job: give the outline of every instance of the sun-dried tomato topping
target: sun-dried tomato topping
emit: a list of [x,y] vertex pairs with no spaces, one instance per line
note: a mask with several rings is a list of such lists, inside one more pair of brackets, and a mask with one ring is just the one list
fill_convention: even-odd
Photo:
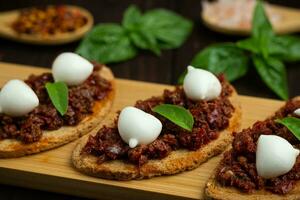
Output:
[[258,176],[255,165],[257,141],[260,135],[277,135],[284,138],[294,145],[299,148],[300,142],[287,128],[282,125],[275,122],[274,119],[289,116],[298,117],[292,113],[296,109],[300,107],[300,101],[288,101],[285,106],[276,112],[274,116],[263,121],[258,121],[250,128],[245,129],[238,133],[235,133],[235,138],[232,144],[232,150],[225,153],[217,172],[217,179],[221,184],[238,188],[242,191],[249,193],[259,189],[265,189],[277,194],[286,194],[294,188],[295,182],[300,180],[300,156],[297,157],[296,163],[291,171],[281,176],[266,180],[259,176]]
[[[147,145],[141,145],[135,148],[131,149],[123,141],[119,135],[116,123],[111,127],[105,127],[99,130],[95,136],[90,136],[87,143],[81,152],[98,156],[99,163],[103,162],[107,160],[123,159],[140,166],[146,163],[150,159],[161,159],[169,155],[171,151],[181,148],[191,150],[196,150],[218,137],[220,131],[228,127],[230,118],[234,110],[234,108],[229,100],[232,90],[232,89],[222,75],[219,78],[222,84],[222,92],[219,98],[211,101],[193,101],[187,98],[182,88],[183,87],[176,87],[174,91],[169,90],[165,90],[162,97],[154,97],[144,100],[140,100],[136,102],[135,107],[152,114],[158,118],[163,123],[163,128],[159,137],[153,142]],[[192,132],[188,132],[165,118],[157,114],[152,112],[152,108],[162,103],[174,104],[182,106],[189,110],[193,116],[195,123]],[[113,147],[114,156],[111,155],[111,147]]]
[[14,138],[26,143],[30,143],[38,141],[41,138],[43,130],[56,130],[63,126],[72,126],[76,125],[87,115],[93,113],[93,106],[96,101],[104,99],[111,90],[111,83],[99,75],[99,70],[101,69],[101,65],[94,63],[94,71],[85,82],[77,86],[73,86],[69,87],[69,104],[68,109],[65,115],[61,116],[52,104],[50,99],[46,91],[45,86],[46,82],[53,82],[53,78],[51,73],[46,73],[39,75],[31,75],[25,82],[32,88],[39,98],[39,106],[34,109],[33,111],[26,115],[21,117],[11,117],[4,114],[0,114],[0,139]]

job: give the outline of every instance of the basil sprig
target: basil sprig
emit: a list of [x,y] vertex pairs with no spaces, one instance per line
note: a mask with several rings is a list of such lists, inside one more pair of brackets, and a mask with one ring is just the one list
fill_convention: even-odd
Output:
[[112,63],[124,61],[135,57],[138,53],[139,49],[151,51],[157,55],[160,55],[162,49],[167,49],[178,48],[187,38],[192,31],[193,23],[189,20],[186,19],[171,11],[163,9],[158,9],[150,10],[142,14],[138,7],[132,5],[125,11],[121,25],[118,24],[108,23],[99,24],[92,29],[84,38],[76,50],[77,53],[90,60],[95,60],[104,63]]
[[192,115],[188,110],[183,107],[175,105],[169,104],[162,104],[153,108],[152,110],[157,113],[166,118],[175,124],[179,126],[184,129],[189,130],[187,131],[192,131],[193,126],[194,122],[194,119]]
[[109,23],[105,23],[107,24],[102,24],[95,27],[87,34],[80,44],[76,51],[76,52],[89,60],[95,60],[99,61],[103,63],[107,63],[118,62],[133,58],[137,55],[137,50],[128,37],[125,29],[121,26],[117,24]]
[[[295,36],[286,35],[282,36],[277,36],[274,32],[265,12],[262,1],[257,1],[252,21],[252,33],[250,38],[238,41],[235,43],[223,43],[211,45],[197,53],[191,64],[195,67],[205,69],[217,74],[224,73],[226,77],[229,81],[233,81],[244,76],[247,72],[249,67],[253,66],[265,84],[276,94],[283,99],[289,99],[288,91],[286,70],[283,61],[300,61],[300,38]],[[182,83],[185,73],[183,73],[179,78],[178,82]],[[253,62],[249,62],[250,59]]]
[[295,136],[299,141],[300,139],[300,119],[293,117],[287,117],[282,119],[278,119],[275,121],[283,125],[289,129]]
[[48,94],[52,103],[57,110],[62,116],[67,112],[68,106],[68,89],[67,85],[63,82],[57,82],[53,83],[46,83],[45,87]]

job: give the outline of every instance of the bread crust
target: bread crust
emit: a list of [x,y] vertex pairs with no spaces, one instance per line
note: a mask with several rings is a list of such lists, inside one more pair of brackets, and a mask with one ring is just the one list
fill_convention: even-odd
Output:
[[[122,180],[141,179],[164,175],[170,175],[193,169],[197,167],[202,163],[208,160],[209,158],[221,153],[231,142],[233,138],[232,131],[236,131],[239,129],[241,120],[241,109],[238,101],[237,100],[237,94],[235,90],[230,98],[230,100],[235,108],[233,115],[230,120],[229,127],[225,130],[221,132],[219,137],[203,147],[196,151],[180,150],[172,151],[170,155],[162,159],[156,160],[150,160],[145,164],[139,168],[136,165],[119,160],[108,161],[101,164],[97,164],[97,157],[91,155],[81,154],[82,149],[86,144],[89,134],[80,139],[73,152],[72,157],[73,165],[80,171],[89,175],[109,179]],[[112,122],[105,124],[109,126]],[[90,133],[95,134],[96,132]]]
[[[223,186],[216,181],[216,176],[215,178],[216,170],[219,168],[217,167],[213,174],[208,181],[206,185],[205,191],[205,195],[209,198],[217,199],[222,200],[256,200],[260,199],[275,200],[300,200],[300,181],[297,181],[295,188],[285,195],[278,195],[264,189],[262,190],[256,190],[251,193],[246,193],[242,192],[236,188],[234,187]],[[300,96],[293,98],[293,101],[300,101]]]
[[224,187],[217,182],[214,174],[209,180],[206,185],[205,194],[207,198],[211,198],[221,200],[260,200],[264,199],[269,200],[300,200],[300,181],[297,181],[295,188],[287,194],[285,195],[278,195],[270,192],[266,190],[257,190],[249,194],[240,191],[236,188],[232,187]]
[[18,140],[14,139],[5,139],[0,141],[0,158],[4,158],[19,157],[26,155],[33,154],[43,151],[51,149],[68,143],[76,139],[89,132],[99,124],[104,118],[109,111],[112,106],[113,100],[115,95],[116,87],[114,78],[113,74],[110,69],[106,67],[102,67],[101,71],[99,72],[102,77],[111,82],[112,86],[112,89],[104,99],[96,102],[93,108],[93,114],[85,117],[78,125],[74,126],[63,126],[57,130],[49,131],[44,131],[40,140],[36,142],[28,144],[25,144]]

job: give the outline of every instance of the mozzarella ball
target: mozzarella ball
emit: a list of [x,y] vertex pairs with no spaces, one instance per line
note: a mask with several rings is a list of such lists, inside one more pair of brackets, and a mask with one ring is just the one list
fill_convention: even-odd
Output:
[[296,161],[296,159],[299,154],[299,150],[294,148],[288,141],[283,138],[276,135],[261,135],[258,140],[256,155],[256,166],[259,177],[260,176],[267,179],[274,178],[287,173],[292,169]]
[[118,130],[122,139],[125,143],[129,144],[130,148],[133,148],[140,144],[149,144],[153,142],[159,135],[162,129],[162,124],[157,118],[152,115],[145,112],[137,108],[129,106],[130,107],[125,107],[121,112],[119,116],[118,123]]
[[33,90],[23,81],[19,80],[9,80],[2,88],[0,94],[0,110],[1,112],[11,116],[21,116],[25,115],[30,112],[36,107],[39,105],[39,100],[37,96]]
[[294,113],[295,114],[298,116],[300,116],[300,108],[299,108],[295,110]]
[[87,60],[84,58],[74,53],[68,52],[61,54],[57,56],[52,65],[52,72],[55,82],[64,82],[68,85],[70,86],[74,85],[78,85],[82,83],[92,74],[94,66]]
[[194,100],[212,100],[218,97],[221,93],[222,87],[220,82],[216,76],[210,72],[202,69],[195,68],[191,66],[188,66],[188,70],[187,74],[184,79],[183,86],[184,91],[188,98]]

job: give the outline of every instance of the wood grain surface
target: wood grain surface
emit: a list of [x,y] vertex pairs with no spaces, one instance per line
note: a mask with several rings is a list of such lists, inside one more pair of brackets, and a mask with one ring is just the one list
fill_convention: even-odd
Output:
[[[130,181],[111,181],[87,176],[76,171],[72,166],[70,158],[72,150],[76,142],[73,142],[62,147],[42,153],[26,157],[0,160],[0,182],[6,184],[38,189],[93,198],[110,199],[164,199],[168,198],[177,199],[203,199],[203,190],[206,182],[220,158],[220,156],[213,158],[195,170],[172,176],[159,177],[146,180]],[[142,82],[132,81],[121,79],[117,79],[117,93],[112,112],[117,111],[127,105],[132,105],[137,99],[144,99],[154,95],[160,95],[165,88],[172,88],[171,86]],[[280,101],[244,96],[239,96],[243,111],[243,119],[242,127],[249,127],[255,120],[263,119],[271,114],[284,103]],[[0,63],[0,85],[13,78],[19,78],[23,79],[32,73],[38,74],[47,71],[47,69],[35,68],[5,63]]]

